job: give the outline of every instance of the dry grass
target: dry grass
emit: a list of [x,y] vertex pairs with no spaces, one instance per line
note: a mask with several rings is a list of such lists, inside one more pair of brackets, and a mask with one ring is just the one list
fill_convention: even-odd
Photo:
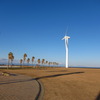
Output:
[[43,84],[45,89],[44,100],[96,100],[96,98],[100,91],[100,69],[94,69],[72,68],[64,69],[66,68],[50,68],[44,69],[44,68],[42,69],[28,69],[12,70],[4,70],[6,71],[14,73],[18,73],[28,75],[34,77],[32,78],[37,78],[42,81]]

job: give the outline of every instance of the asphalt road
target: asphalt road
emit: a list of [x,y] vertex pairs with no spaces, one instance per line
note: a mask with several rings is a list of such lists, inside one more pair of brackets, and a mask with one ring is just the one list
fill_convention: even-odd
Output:
[[35,100],[39,98],[36,96],[39,96],[39,92],[41,92],[40,90],[40,86],[38,81],[34,79],[33,79],[30,77],[23,75],[12,74],[9,76],[3,76],[0,72],[0,100]]

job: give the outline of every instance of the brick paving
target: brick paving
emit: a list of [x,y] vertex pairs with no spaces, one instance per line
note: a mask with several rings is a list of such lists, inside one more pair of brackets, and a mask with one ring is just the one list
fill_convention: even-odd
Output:
[[30,77],[23,75],[19,75],[13,74],[9,76],[5,76],[1,75],[1,72],[0,75],[0,100],[35,100],[36,95],[37,96],[39,89],[39,87],[37,81],[35,80]]

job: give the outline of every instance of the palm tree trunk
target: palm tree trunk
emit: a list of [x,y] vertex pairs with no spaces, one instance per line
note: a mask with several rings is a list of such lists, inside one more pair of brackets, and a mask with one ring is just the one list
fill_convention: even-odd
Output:
[[11,69],[12,67],[12,60],[11,62]]
[[7,69],[9,69],[9,58],[8,61],[8,65]]
[[20,63],[20,69],[22,66],[21,65],[23,64]]
[[24,66],[24,59],[23,62],[22,69]]

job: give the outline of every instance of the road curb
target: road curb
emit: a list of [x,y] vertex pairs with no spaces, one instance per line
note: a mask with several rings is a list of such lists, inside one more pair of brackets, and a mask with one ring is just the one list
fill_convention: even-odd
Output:
[[36,97],[35,100],[43,100],[44,92],[44,87],[41,81],[39,80],[35,80],[38,82],[39,86],[39,92]]

